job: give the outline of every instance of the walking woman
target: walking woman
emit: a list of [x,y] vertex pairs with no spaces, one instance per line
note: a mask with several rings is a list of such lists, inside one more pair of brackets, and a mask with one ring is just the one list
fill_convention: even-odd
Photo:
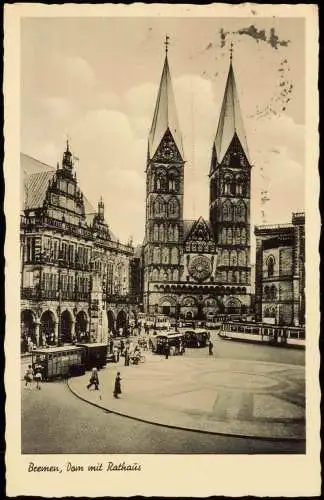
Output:
[[93,385],[95,386],[95,390],[99,390],[99,381],[97,369],[95,366],[92,370],[92,372],[90,378],[88,386],[87,384],[87,389],[91,389],[89,388]]
[[121,394],[121,381],[120,372],[117,372],[116,378],[115,379],[115,383],[114,390],[113,394],[115,398],[118,398],[118,395]]

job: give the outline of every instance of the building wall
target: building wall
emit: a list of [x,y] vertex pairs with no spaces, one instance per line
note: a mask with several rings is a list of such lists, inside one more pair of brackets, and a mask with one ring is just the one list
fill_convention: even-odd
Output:
[[296,225],[294,213],[291,224],[272,226],[261,226],[255,228],[256,240],[256,320],[267,323],[289,325],[303,325],[305,321],[305,302],[304,289],[305,285],[304,218],[303,214],[298,214],[298,221]]

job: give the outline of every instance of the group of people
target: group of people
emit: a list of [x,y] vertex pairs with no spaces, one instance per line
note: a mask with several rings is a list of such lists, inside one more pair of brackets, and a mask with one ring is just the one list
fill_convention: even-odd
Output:
[[[97,368],[94,367],[92,370],[88,385],[86,386],[88,390],[93,386],[94,386],[95,390],[99,390],[99,381],[98,372]],[[114,385],[113,395],[117,400],[121,392],[121,378],[119,370],[116,375]]]
[[43,378],[43,369],[42,365],[36,364],[33,369],[32,365],[28,365],[28,367],[25,373],[24,379],[25,381],[25,387],[32,387],[33,381],[36,381],[36,389],[39,390],[41,389],[41,382]]
[[115,344],[112,339],[109,344],[109,352],[113,355],[113,359],[115,363],[119,363],[121,356],[124,356],[124,365],[129,367],[130,363],[137,364],[140,362],[142,356],[140,347],[138,343],[134,344],[132,340],[127,339],[125,343],[122,339],[118,345],[115,341]]

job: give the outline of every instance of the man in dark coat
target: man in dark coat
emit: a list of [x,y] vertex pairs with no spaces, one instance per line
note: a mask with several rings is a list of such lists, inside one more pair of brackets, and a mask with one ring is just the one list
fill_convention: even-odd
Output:
[[121,381],[120,372],[117,372],[116,378],[115,379],[115,383],[114,390],[113,394],[115,398],[118,398],[118,395],[121,394]]
[[213,344],[210,340],[209,342],[209,355],[212,355],[213,353]]
[[165,348],[165,358],[168,359],[170,352],[170,346],[168,341],[166,341]]

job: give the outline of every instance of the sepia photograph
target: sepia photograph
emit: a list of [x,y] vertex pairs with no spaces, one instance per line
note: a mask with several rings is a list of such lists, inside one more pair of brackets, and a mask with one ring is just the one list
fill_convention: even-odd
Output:
[[[254,4],[224,15],[216,3],[210,14],[207,5],[197,13],[189,5],[186,14],[143,6],[140,12],[124,5],[123,14],[81,10],[43,10],[19,17],[19,77],[16,82],[18,127],[15,131],[14,180],[17,205],[7,198],[7,225],[15,226],[16,290],[12,303],[18,320],[6,343],[13,345],[19,413],[14,422],[20,427],[18,449],[30,478],[72,472],[73,483],[84,471],[141,473],[144,454],[148,462],[167,455],[166,460],[205,456],[206,461],[228,456],[292,459],[306,457],[311,447],[309,411],[316,416],[320,405],[310,408],[307,390],[310,349],[318,343],[318,270],[309,266],[308,239],[313,233],[315,258],[318,244],[317,191],[309,191],[318,175],[316,147],[308,149],[307,133],[316,131],[316,123],[310,122],[307,104],[317,90],[316,68],[309,84],[309,21],[295,10],[265,14]],[[310,18],[317,24],[317,9],[309,9]],[[317,61],[316,42],[310,52]]]

